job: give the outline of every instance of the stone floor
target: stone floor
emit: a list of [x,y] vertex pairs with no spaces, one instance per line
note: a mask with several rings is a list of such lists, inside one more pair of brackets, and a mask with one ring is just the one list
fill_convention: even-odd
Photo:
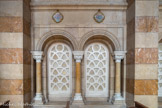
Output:
[[[86,105],[82,104],[78,105],[73,105],[75,104],[70,105],[70,108],[127,108],[123,105],[124,106],[120,105],[114,105],[109,103],[106,105],[99,105],[101,104],[97,105],[97,102],[96,105],[92,104],[93,105]],[[65,108],[66,104],[66,102],[60,102],[62,103],[59,102],[55,103],[57,102],[53,103],[48,103],[44,105],[36,105],[32,107],[35,108]]]
[[85,105],[83,106],[78,106],[80,107],[74,106],[69,107],[71,108],[127,108],[125,106],[117,105]]
[[[117,105],[86,105],[76,106],[70,105],[70,108],[127,108],[125,106]],[[65,108],[66,105],[42,105],[40,106],[35,106],[32,108]]]

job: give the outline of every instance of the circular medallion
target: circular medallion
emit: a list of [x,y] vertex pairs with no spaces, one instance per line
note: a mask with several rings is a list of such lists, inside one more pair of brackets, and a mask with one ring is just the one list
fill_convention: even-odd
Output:
[[63,16],[59,11],[58,9],[57,12],[56,11],[52,17],[53,19],[56,23],[60,23],[63,19]]
[[94,16],[94,20],[98,23],[104,22],[103,21],[105,18],[104,14],[99,10],[98,11]]

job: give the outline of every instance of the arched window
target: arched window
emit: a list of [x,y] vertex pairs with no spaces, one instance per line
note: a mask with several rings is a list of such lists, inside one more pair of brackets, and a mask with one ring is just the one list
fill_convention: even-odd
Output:
[[86,89],[85,97],[108,97],[108,75],[109,59],[109,55],[107,47],[103,44],[99,43],[92,43],[86,48],[85,53],[85,61],[84,59],[85,69]]
[[60,97],[70,97],[72,89],[72,56],[71,49],[66,44],[60,43],[55,43],[51,45],[48,51],[48,89],[49,95],[53,94],[53,96]]

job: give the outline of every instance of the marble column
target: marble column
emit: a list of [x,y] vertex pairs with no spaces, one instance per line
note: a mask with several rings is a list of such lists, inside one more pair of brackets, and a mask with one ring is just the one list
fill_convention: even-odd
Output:
[[113,103],[114,103],[118,100],[123,100],[123,97],[121,95],[121,60],[124,59],[124,58],[126,51],[114,51],[114,55],[115,63],[116,64],[115,67],[116,68],[115,71],[116,69],[115,74],[115,91],[113,99]]
[[41,51],[33,51],[31,52],[33,56],[33,57],[36,61],[36,95],[34,99],[34,103],[39,104],[43,104],[43,100],[42,89],[42,83],[41,85],[42,81],[41,75],[42,77],[41,68],[41,63],[43,52]]
[[81,61],[83,56],[83,51],[73,51],[74,58],[76,62],[76,84],[75,88],[76,86],[75,91],[74,101],[77,100],[81,100],[82,102],[83,98],[82,100],[81,89],[81,67],[80,69],[81,65]]

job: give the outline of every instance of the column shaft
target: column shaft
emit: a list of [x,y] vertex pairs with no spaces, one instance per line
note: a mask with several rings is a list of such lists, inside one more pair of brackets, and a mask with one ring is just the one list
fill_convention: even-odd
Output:
[[38,62],[36,64],[36,93],[42,93],[41,90],[42,92],[41,88],[42,90],[41,83],[41,64],[42,63]]
[[121,81],[120,77],[120,73],[121,69],[120,70],[121,66],[120,68],[120,62],[116,62],[116,71],[115,75],[116,73],[115,78],[115,93],[120,93],[121,92],[120,88],[121,90],[121,86],[120,79]]
[[81,82],[80,69],[80,63],[78,62],[76,62],[76,93],[81,93]]

